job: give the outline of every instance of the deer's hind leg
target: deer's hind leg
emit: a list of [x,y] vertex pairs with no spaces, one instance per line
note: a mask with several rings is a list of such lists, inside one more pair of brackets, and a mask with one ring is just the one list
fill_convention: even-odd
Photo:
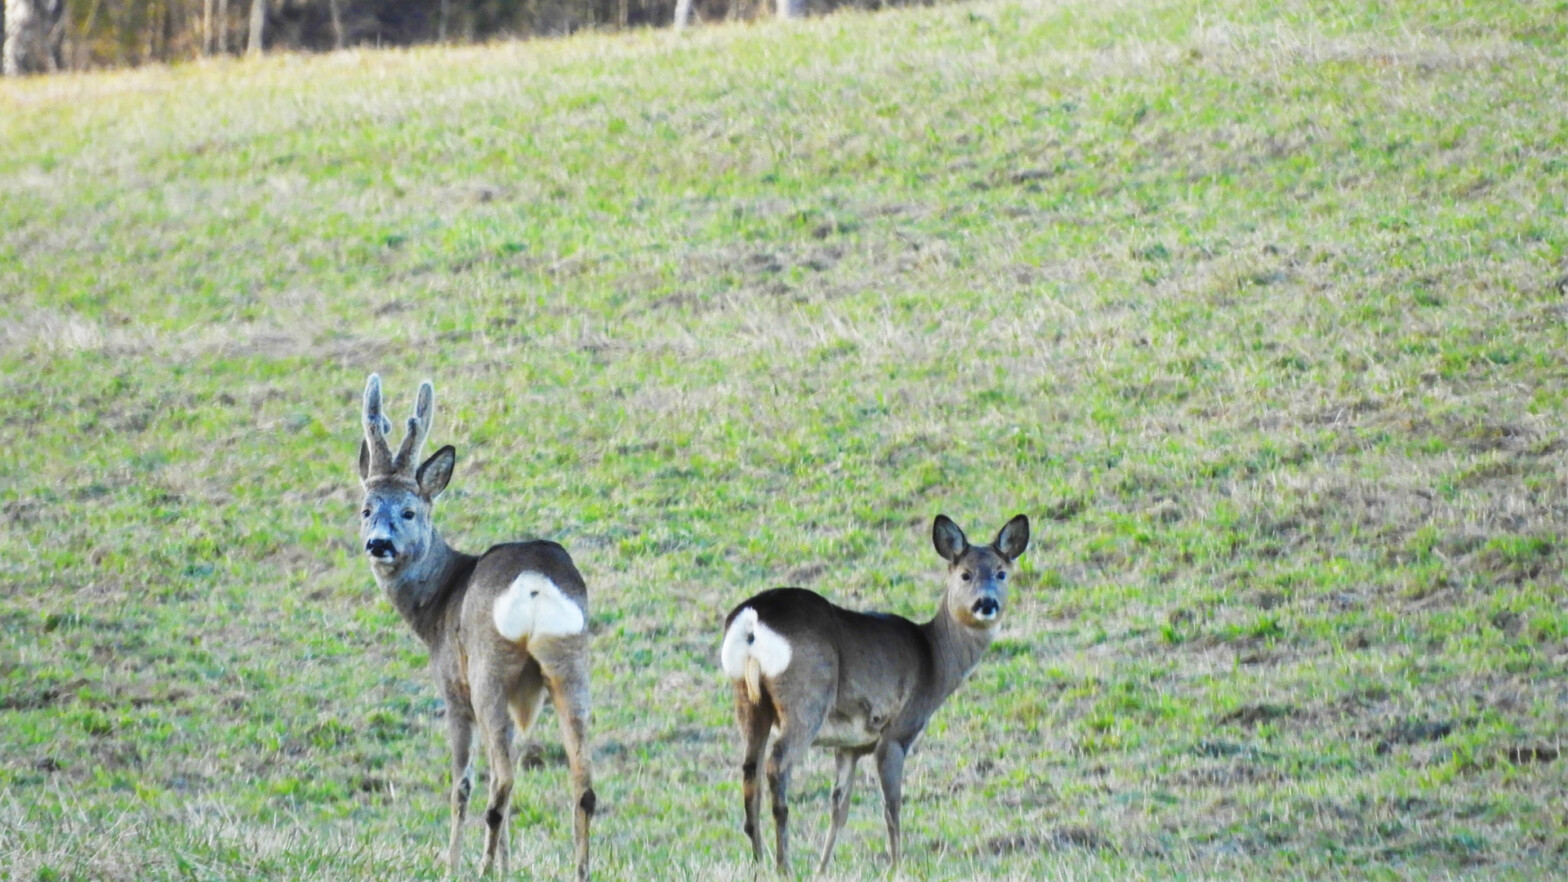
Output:
[[508,811],[515,778],[515,755],[512,744],[514,731],[529,726],[538,710],[543,693],[543,681],[537,664],[530,659],[518,664],[496,658],[487,666],[471,670],[474,711],[489,768],[485,847],[480,873],[486,874],[498,866],[503,875],[507,872],[508,854]]
[[764,693],[760,702],[754,703],[750,700],[744,680],[734,683],[736,696],[736,714],[745,742],[741,771],[745,814],[744,830],[751,844],[754,860],[761,862],[764,856],[759,818],[762,798],[762,760],[776,717],[769,697]]
[[772,810],[776,827],[776,859],[778,872],[785,876],[790,875],[788,850],[788,815],[787,796],[791,774],[794,766],[807,752],[826,718],[832,699],[829,695],[811,695],[797,701],[786,714],[780,714],[779,734],[773,745],[766,769],[766,773],[772,796]]
[[589,878],[590,854],[590,823],[597,806],[597,797],[592,785],[592,769],[588,730],[590,709],[589,664],[586,641],[578,651],[557,658],[553,655],[549,675],[549,691],[559,720],[563,742],[567,755],[572,787],[573,828],[578,880],[584,882]]

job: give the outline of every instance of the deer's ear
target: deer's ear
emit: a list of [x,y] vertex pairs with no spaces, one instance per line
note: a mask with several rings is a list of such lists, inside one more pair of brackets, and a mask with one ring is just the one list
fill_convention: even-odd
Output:
[[362,481],[368,478],[370,466],[370,452],[367,442],[362,438],[359,451],[358,466],[359,473]]
[[420,492],[425,498],[433,500],[445,489],[452,475],[455,464],[455,448],[447,444],[428,458],[417,470],[416,477]]
[[1027,547],[1030,536],[1029,522],[1025,514],[1018,514],[1007,523],[999,532],[993,546],[997,552],[1009,561],[1013,561],[1023,554]]
[[966,537],[958,525],[945,515],[939,513],[934,522],[932,532],[933,543],[938,554],[951,563],[955,563],[958,559],[969,547]]

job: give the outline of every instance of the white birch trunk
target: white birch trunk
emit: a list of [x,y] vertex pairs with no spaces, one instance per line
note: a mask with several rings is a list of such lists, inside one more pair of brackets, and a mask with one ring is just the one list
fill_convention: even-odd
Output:
[[56,51],[61,42],[64,8],[62,0],[4,0],[4,26],[3,45],[0,49],[0,73],[11,76],[35,72],[54,72],[59,68]]
[[31,70],[30,59],[42,46],[41,20],[32,0],[5,0],[5,29],[3,51],[3,59],[0,63],[0,68],[5,76],[18,76]]

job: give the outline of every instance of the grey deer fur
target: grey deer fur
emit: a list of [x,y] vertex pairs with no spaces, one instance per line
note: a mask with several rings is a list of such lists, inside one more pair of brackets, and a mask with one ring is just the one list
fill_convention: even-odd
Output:
[[[808,590],[785,587],[763,592],[738,605],[726,618],[722,662],[733,684],[737,718],[745,740],[742,768],[745,827],[756,861],[764,856],[759,818],[764,774],[771,789],[778,872],[789,876],[787,795],[792,768],[812,744],[835,749],[836,777],[831,799],[831,822],[816,870],[823,873],[847,817],[858,760],[873,755],[883,794],[891,866],[896,872],[900,857],[901,780],[906,755],[934,713],[967,676],[993,638],[1003,608],[1007,572],[1027,547],[1030,525],[1022,513],[1006,523],[990,546],[970,546],[961,529],[943,514],[933,524],[933,545],[949,564],[944,593],[935,618],[921,625],[894,615],[849,611]],[[771,734],[778,733],[764,768],[761,762]]]
[[[455,874],[461,865],[460,840],[472,784],[471,752],[476,728],[488,758],[489,780],[483,872],[507,867],[507,811],[514,779],[513,735],[532,724],[547,692],[558,715],[570,770],[577,878],[585,881],[589,874],[589,823],[595,809],[588,742],[589,682],[586,585],[566,550],[552,541],[502,543],[477,556],[456,551],[443,540],[432,524],[433,503],[452,477],[456,450],[446,445],[415,468],[433,418],[433,385],[423,382],[402,444],[394,455],[385,436],[392,426],[383,413],[380,377],[372,373],[365,388],[359,472],[365,491],[360,535],[374,577],[402,617],[429,649],[431,670],[446,703],[446,718],[452,756],[451,823],[447,854],[448,869]],[[505,619],[496,611],[499,603],[503,610],[522,610]],[[501,624],[518,633],[512,638],[502,635]]]

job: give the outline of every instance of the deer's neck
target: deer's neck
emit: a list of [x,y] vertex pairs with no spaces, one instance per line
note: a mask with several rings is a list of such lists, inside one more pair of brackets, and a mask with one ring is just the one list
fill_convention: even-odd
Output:
[[945,602],[934,619],[922,626],[933,650],[933,659],[935,666],[933,687],[936,695],[944,699],[959,687],[976,665],[993,638],[993,629],[981,630],[967,627],[956,620],[947,608]]
[[455,550],[438,534],[434,534],[430,547],[420,559],[398,574],[378,581],[398,612],[427,646],[433,647],[440,641],[447,618],[446,614],[454,598],[461,596],[478,558]]

